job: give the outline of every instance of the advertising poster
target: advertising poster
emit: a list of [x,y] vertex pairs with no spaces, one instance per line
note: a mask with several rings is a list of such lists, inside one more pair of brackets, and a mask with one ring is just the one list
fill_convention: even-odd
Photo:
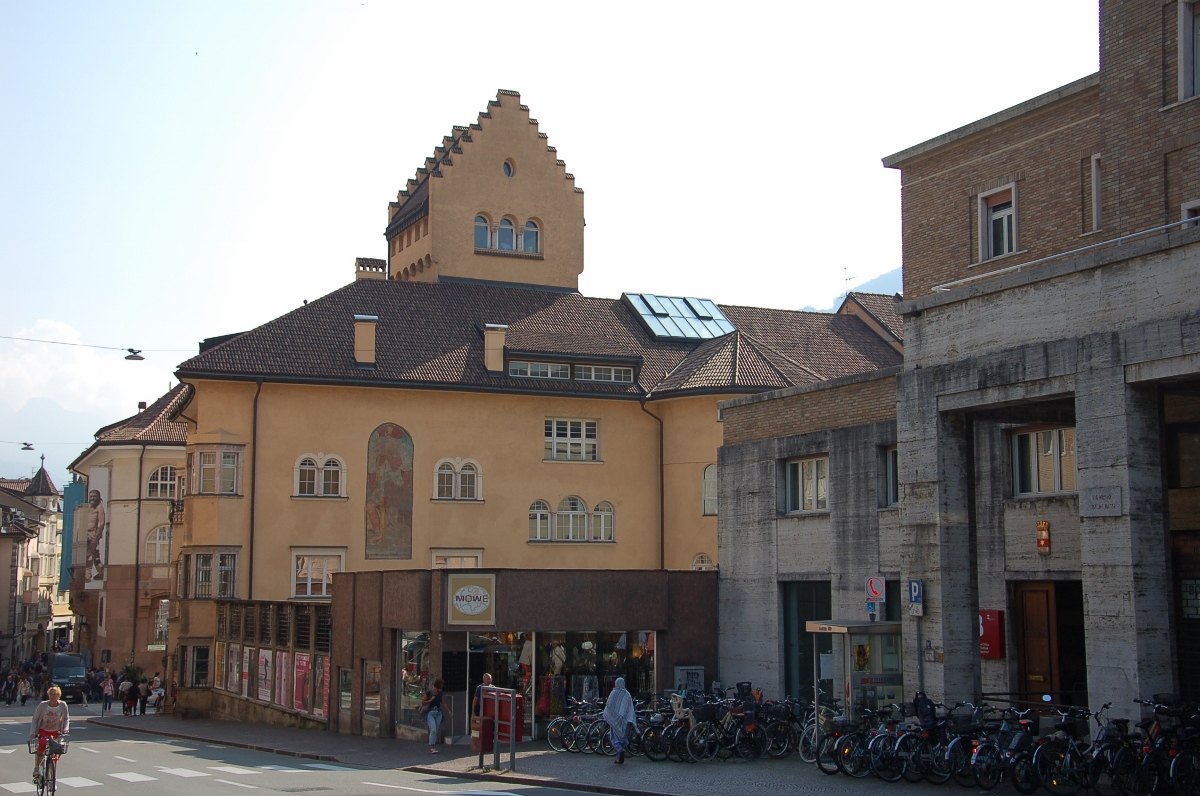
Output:
[[327,717],[329,694],[328,657],[323,655],[315,655],[313,659],[314,704],[313,709],[313,715],[319,718]]
[[285,708],[290,708],[292,704],[292,692],[291,688],[292,676],[290,653],[286,650],[281,650],[276,653],[276,674],[277,704]]
[[83,575],[83,587],[88,590],[103,589],[105,585],[109,522],[107,517],[111,472],[108,466],[91,467],[88,477],[88,490],[86,536],[86,557]]
[[294,656],[293,707],[297,710],[304,712],[311,712],[311,673],[310,668],[311,658],[310,654],[297,652]]
[[213,682],[216,688],[224,689],[226,684],[225,675],[226,667],[227,643],[218,641],[215,646],[215,675]]
[[250,696],[250,672],[253,661],[253,649],[249,647],[244,647],[242,651],[242,661],[240,675],[241,679],[240,692],[243,697]]
[[260,701],[271,702],[274,683],[273,655],[270,649],[260,649],[258,656],[258,689],[257,696]]
[[240,675],[241,651],[240,645],[231,643],[228,647],[226,674],[226,690],[235,694],[240,692],[241,673]]

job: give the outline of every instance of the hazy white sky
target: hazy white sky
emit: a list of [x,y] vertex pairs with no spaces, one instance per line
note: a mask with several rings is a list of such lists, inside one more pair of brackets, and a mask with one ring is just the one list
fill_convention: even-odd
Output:
[[[864,7],[846,3],[630,3],[234,2],[3,2],[0,21],[0,334],[153,349],[144,363],[125,362],[118,353],[0,340],[0,440],[41,442],[57,479],[97,425],[120,418],[167,389],[173,368],[203,337],[251,328],[350,281],[355,256],[384,257],[386,205],[454,124],[471,123],[499,88],[517,89],[587,195],[585,294],[617,297],[623,290],[699,295],[723,302],[781,307],[828,306],[843,289],[900,266],[899,179],[879,158],[1093,72],[1098,61],[1097,0],[1011,0],[1003,6],[960,0],[926,0]],[[0,443],[0,474],[26,471],[36,456]]]

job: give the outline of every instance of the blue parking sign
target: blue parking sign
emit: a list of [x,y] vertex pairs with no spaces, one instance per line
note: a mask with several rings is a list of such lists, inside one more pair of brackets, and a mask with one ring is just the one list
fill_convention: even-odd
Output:
[[920,580],[908,580],[909,602],[913,604],[921,604],[923,601],[923,582]]

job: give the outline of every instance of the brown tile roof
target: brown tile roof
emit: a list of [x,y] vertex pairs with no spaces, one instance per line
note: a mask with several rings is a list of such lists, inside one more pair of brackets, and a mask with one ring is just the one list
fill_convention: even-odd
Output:
[[25,491],[25,495],[36,496],[57,496],[59,493],[44,466],[42,466],[32,479]]
[[883,294],[856,292],[852,292],[847,295],[847,299],[852,299],[869,312],[882,326],[895,335],[898,341],[903,342],[903,317],[896,311],[897,297]]
[[[646,394],[723,388],[756,391],[886,367],[900,362],[900,355],[856,317],[740,307],[721,308],[742,334],[727,341],[667,341],[654,338],[624,301],[565,293],[465,282],[422,283],[387,280],[360,280],[185,361],[179,368],[180,378],[234,377],[303,382],[323,382],[634,397]],[[487,372],[484,366],[482,329],[485,324],[507,324],[506,349],[513,359],[525,356],[542,361],[625,362],[638,365],[635,384],[521,378]],[[378,315],[375,368],[358,367],[353,360],[353,315]]]
[[100,429],[95,435],[97,443],[136,442],[183,445],[186,440],[186,423],[173,419],[190,396],[191,387],[180,383],[136,415]]
[[0,478],[0,488],[8,490],[23,495],[33,479],[27,477],[14,479]]

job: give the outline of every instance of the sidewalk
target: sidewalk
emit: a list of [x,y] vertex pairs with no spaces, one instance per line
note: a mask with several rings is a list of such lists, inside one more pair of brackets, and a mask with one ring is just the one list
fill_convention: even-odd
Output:
[[[653,763],[644,758],[630,758],[620,767],[604,756],[552,752],[542,740],[518,745],[517,772],[512,774],[473,770],[479,759],[466,745],[441,745],[437,756],[431,756],[425,743],[336,734],[324,731],[212,720],[178,720],[171,717],[125,717],[118,715],[86,718],[90,724],[116,729],[380,769],[404,769],[425,774],[458,779],[483,779],[519,785],[534,785],[627,796],[638,794],[660,794],[664,796],[689,796],[693,794],[726,794],[744,796],[748,792],[772,793],[799,790],[832,796],[877,796],[882,789],[903,796],[930,796],[947,791],[924,784],[884,784],[872,778],[854,779],[843,775],[827,776],[793,756],[781,762],[764,758],[753,762],[734,760],[701,764]],[[484,764],[489,766],[493,756],[487,754]]]

